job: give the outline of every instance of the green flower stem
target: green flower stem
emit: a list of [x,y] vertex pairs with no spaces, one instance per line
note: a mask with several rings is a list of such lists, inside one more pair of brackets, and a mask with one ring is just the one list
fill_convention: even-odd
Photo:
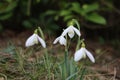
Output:
[[78,50],[80,45],[80,44],[84,42],[84,39],[81,39],[81,41],[79,36],[78,38],[78,42],[77,43],[76,50]]
[[30,16],[30,12],[31,6],[31,0],[28,0],[27,7],[27,15]]
[[43,33],[42,29],[39,27],[38,26],[38,31],[39,31],[42,38],[45,39]]
[[77,46],[76,45],[76,50],[78,50],[81,43],[80,37],[78,37]]
[[[64,80],[70,75],[70,66],[68,53],[68,49],[70,44],[66,44],[65,49],[64,58],[65,62],[64,60],[65,67],[65,71],[66,71]],[[66,37],[66,42],[67,40],[67,35]]]
[[[76,45],[76,50],[78,50],[81,43],[82,42],[84,41],[79,38],[81,37],[78,37],[77,46]],[[72,19],[73,23],[75,23],[77,26],[80,32],[80,27],[79,23],[76,19]]]
[[68,55],[68,50],[66,50],[65,53],[65,65],[68,75],[69,73],[69,68]]
[[51,67],[50,64],[50,60],[48,56],[48,52],[47,49],[44,50],[45,54],[45,66],[47,70],[48,74],[48,80],[50,80],[50,79],[51,69],[50,71]]
[[76,19],[72,19],[72,20],[77,26],[80,31],[80,26],[78,21]]
[[35,29],[34,32],[34,34],[38,34],[38,29]]

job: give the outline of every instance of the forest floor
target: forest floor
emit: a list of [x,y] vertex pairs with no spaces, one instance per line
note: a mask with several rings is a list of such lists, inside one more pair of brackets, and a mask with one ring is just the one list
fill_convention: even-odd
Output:
[[[100,44],[98,40],[92,39],[86,39],[87,49],[91,51],[95,57],[96,61],[96,63],[92,64],[92,67],[88,67],[96,73],[97,74],[93,76],[97,77],[98,76],[100,80],[120,80],[120,54],[119,50],[116,50],[112,45],[107,43],[105,44]],[[20,33],[16,33],[12,31],[8,30],[7,30],[3,33],[1,33],[0,38],[0,56],[3,57],[8,57],[9,55],[4,52],[3,51],[3,50],[7,50],[7,48],[11,45],[15,45],[17,47],[23,47],[21,48],[25,49],[25,43],[26,39],[33,33],[30,31],[25,31]],[[51,37],[46,37],[46,40],[48,45],[52,44],[53,41],[55,36]],[[58,50],[60,46],[59,45],[55,45],[55,49],[53,50]],[[1,74],[3,70],[0,66],[0,72]],[[55,55],[58,54],[57,51],[54,51]],[[0,74],[0,80],[4,80],[1,76]],[[1,62],[1,57],[0,59],[0,64]],[[74,49],[74,44],[73,47]],[[91,76],[90,74],[89,76]],[[8,52],[9,54],[9,51]]]

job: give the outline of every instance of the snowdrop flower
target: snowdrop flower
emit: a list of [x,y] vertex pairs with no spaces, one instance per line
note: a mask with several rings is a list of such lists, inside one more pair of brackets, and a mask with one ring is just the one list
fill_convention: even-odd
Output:
[[[82,58],[86,58],[86,54],[90,60],[94,63],[95,63],[95,60],[92,54],[86,49],[84,44],[83,43],[81,49],[79,49],[79,50],[75,52],[74,59],[76,61],[78,61],[82,59]],[[84,46],[83,47],[83,45],[84,45]]]
[[34,44],[38,44],[40,42],[42,46],[42,47],[46,48],[46,46],[45,42],[42,38],[37,35],[39,34],[34,33],[33,35],[28,38],[25,44],[26,47],[33,46]]
[[66,46],[66,39],[62,36],[57,37],[54,41],[53,44],[56,44],[58,42],[62,45]]
[[75,34],[76,33],[80,38],[81,35],[79,30],[72,25],[71,25],[63,31],[62,36],[65,36],[68,32],[68,36],[71,38],[73,38]]

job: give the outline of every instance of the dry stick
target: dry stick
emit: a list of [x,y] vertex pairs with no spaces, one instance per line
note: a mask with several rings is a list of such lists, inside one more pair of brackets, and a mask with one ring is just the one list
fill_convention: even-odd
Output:
[[[101,77],[105,76],[113,76],[114,77],[113,80],[120,79],[120,77],[115,74],[117,73],[113,74],[115,73],[102,74],[96,73],[98,74],[91,75],[93,74],[89,75],[85,75],[85,77],[94,77],[92,76],[96,77],[103,76]],[[104,77],[104,78],[105,78],[106,77]],[[100,78],[100,80],[101,80],[101,79]]]
[[[101,76],[114,76],[114,79],[113,80],[116,80],[115,78],[120,79],[120,76],[116,74],[117,72],[116,68],[114,68],[114,72],[111,72],[111,70],[108,70],[107,71],[104,69],[103,68],[100,68],[98,69],[98,68],[91,68],[89,67],[89,69],[96,71],[97,74],[94,74],[94,75],[87,75],[87,76],[98,76],[101,75]],[[100,74],[97,71],[99,71],[99,72],[101,71],[102,72],[106,73],[106,74]],[[98,74],[99,74],[99,75]]]
[[106,79],[106,78],[103,74],[99,74],[97,71],[96,74],[91,75],[93,74],[90,75],[86,75],[84,76],[91,77],[97,77],[101,80]]
[[5,80],[7,80],[7,76],[5,74],[1,73],[0,72],[0,76],[4,77]]
[[117,72],[115,67],[114,70],[114,75],[113,80],[116,80],[116,74]]

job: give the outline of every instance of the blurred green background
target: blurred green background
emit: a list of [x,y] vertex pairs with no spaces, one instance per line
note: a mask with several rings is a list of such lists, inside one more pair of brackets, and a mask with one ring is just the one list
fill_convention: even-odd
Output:
[[81,26],[81,30],[85,31],[84,32],[84,33],[88,33],[87,37],[90,37],[99,36],[101,43],[104,42],[104,39],[108,39],[106,40],[113,39],[119,39],[120,29],[119,25],[120,23],[120,4],[119,6],[120,1],[114,0],[0,0],[0,32],[4,32],[5,29],[11,29],[17,31],[22,31],[36,28],[37,26],[41,26],[47,33],[52,34],[59,32],[62,29],[67,27],[66,23],[73,18],[78,20]]

